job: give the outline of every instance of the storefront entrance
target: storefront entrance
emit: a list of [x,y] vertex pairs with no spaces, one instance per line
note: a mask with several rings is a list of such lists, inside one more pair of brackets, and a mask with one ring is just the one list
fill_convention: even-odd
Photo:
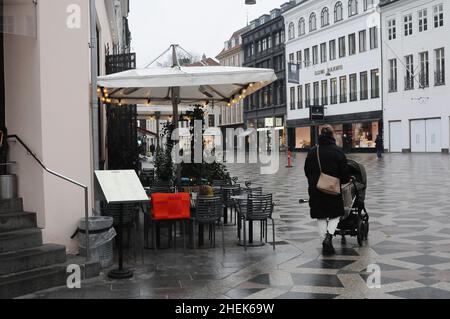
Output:
[[[380,121],[369,121],[365,122],[360,122],[340,124],[330,124],[333,128],[335,132],[336,144],[347,152],[375,152],[376,143],[375,142],[377,135],[380,134],[381,129],[380,125]],[[309,126],[299,127],[295,128],[295,148],[300,151],[309,149],[316,144],[315,131],[315,127]],[[323,125],[318,126],[319,132]]]

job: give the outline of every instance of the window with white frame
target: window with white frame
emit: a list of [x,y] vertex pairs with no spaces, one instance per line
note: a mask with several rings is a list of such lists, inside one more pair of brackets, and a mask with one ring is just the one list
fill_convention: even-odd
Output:
[[319,60],[319,50],[317,45],[312,47],[312,55],[313,65],[317,65]]
[[330,61],[335,60],[336,58],[336,40],[332,40],[330,41],[329,42],[329,51]]
[[292,54],[289,54],[289,63],[295,63],[295,57],[294,53],[290,53]]
[[413,34],[413,23],[412,14],[409,14],[404,16],[404,34],[405,36],[409,36]]
[[398,79],[397,74],[397,59],[390,59],[389,62],[389,69],[388,90],[390,93],[395,92],[397,92]]
[[321,63],[323,63],[327,62],[327,45],[326,43],[322,43],[320,46],[320,52],[321,60],[320,58]]
[[320,88],[319,83],[318,81],[313,83],[313,105],[315,106],[319,105],[319,92]]
[[299,21],[299,36],[304,35],[305,33],[305,19],[303,18],[302,17]]
[[440,48],[435,50],[435,59],[436,63],[435,70],[435,85],[437,86],[446,84],[445,83],[445,50],[444,48]]
[[376,26],[369,29],[370,43],[370,48],[371,50],[379,48],[378,47],[378,29]]
[[348,36],[349,48],[349,55],[355,55],[356,53],[356,35],[357,34],[353,33]]
[[349,0],[348,4],[349,16],[350,17],[358,14],[358,4],[357,0]]
[[329,25],[329,9],[326,7],[322,9],[321,18],[321,26],[324,27]]
[[345,37],[341,37],[338,39],[339,43],[339,57],[342,58],[346,56],[346,44]]
[[366,30],[363,30],[359,32],[359,51],[360,53],[368,51],[367,50],[367,34]]
[[343,8],[342,1],[341,3],[340,1],[336,3],[334,10],[334,19],[335,23],[340,21],[343,20]]
[[360,100],[367,100],[368,98],[368,72],[366,71],[360,73]]
[[311,84],[306,84],[305,87],[305,104],[306,108],[309,108],[311,105]]
[[414,60],[413,55],[409,55],[405,57],[406,74],[405,81],[405,90],[410,90],[414,89]]
[[304,61],[305,67],[309,67],[311,62],[310,57],[310,50],[311,49],[307,48],[305,49],[304,50]]
[[338,89],[337,86],[337,78],[332,78],[330,81],[330,95],[331,99],[330,103],[333,104],[337,104],[338,101],[337,96]]
[[322,98],[321,99],[321,103],[323,106],[328,105],[328,81],[326,80],[322,80],[321,85],[321,94]]
[[295,110],[296,108],[296,100],[295,102],[296,95],[295,97],[296,93],[296,89],[295,87],[291,87],[290,90],[290,110]]
[[349,77],[349,84],[350,98],[350,102],[358,101],[357,100],[357,75],[356,73],[354,74],[350,74]]
[[428,51],[423,52],[419,53],[420,71],[419,81],[421,88],[424,88],[429,86],[429,55]]
[[418,18],[419,32],[423,32],[428,30],[428,24],[427,9],[423,9],[418,12]]
[[303,87],[304,86],[300,85],[297,87],[298,101],[297,108],[299,109],[303,109]]
[[288,37],[290,41],[292,39],[295,38],[295,26],[293,22],[292,21],[289,25],[288,30]]
[[340,79],[340,98],[339,102],[342,103],[346,103],[347,101],[347,77],[345,76],[341,76]]
[[302,56],[302,51],[298,51],[297,54],[297,65],[298,63],[300,70],[302,67],[302,61],[303,63]]
[[315,13],[311,13],[309,20],[309,31],[312,32],[310,31],[315,31],[317,28],[317,20],[316,15]]
[[395,40],[396,38],[396,20],[394,19],[390,19],[388,22],[388,40]]
[[364,0],[364,11],[366,11],[374,7],[375,5],[374,0]]
[[379,84],[380,76],[379,69],[373,69],[375,70],[371,70],[371,98],[379,98],[380,96],[380,82]]
[[440,4],[433,7],[434,19],[434,24],[435,28],[442,27],[444,24],[444,15],[443,4]]

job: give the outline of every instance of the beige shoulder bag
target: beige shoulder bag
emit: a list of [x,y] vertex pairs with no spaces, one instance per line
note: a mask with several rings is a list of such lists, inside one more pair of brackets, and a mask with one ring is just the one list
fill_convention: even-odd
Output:
[[341,188],[340,179],[323,173],[320,158],[319,144],[317,147],[317,155],[320,171],[321,172],[319,180],[316,187],[320,191],[327,194],[332,195],[336,195],[336,196],[341,194]]

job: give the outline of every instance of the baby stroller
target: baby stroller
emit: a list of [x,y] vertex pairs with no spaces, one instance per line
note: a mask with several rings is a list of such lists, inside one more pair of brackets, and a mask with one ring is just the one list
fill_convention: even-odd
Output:
[[364,242],[368,240],[369,230],[369,215],[366,209],[365,204],[367,185],[367,174],[364,166],[353,160],[348,160],[348,164],[350,171],[350,175],[354,177],[352,181],[342,187],[342,191],[345,213],[338,226],[335,236],[341,236],[344,244],[346,241],[346,236],[357,237],[358,244],[362,247]]
[[[353,160],[348,160],[350,175],[354,177],[350,183],[342,186],[342,195],[344,204],[345,214],[341,219],[336,232],[334,236],[342,236],[342,242],[346,243],[346,236],[357,237],[358,245],[363,246],[364,242],[368,240],[369,230],[369,216],[365,206],[365,202],[367,186],[367,174],[364,166]],[[300,205],[309,202],[304,200],[300,200]]]

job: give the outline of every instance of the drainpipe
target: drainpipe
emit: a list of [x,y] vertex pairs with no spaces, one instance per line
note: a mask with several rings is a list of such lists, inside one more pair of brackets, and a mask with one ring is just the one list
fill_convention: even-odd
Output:
[[[89,43],[91,62],[91,99],[90,103],[91,119],[91,136],[92,158],[92,167],[94,171],[99,169],[99,109],[97,93],[97,76],[98,64],[97,49],[98,45],[97,40],[97,17],[95,0],[89,0],[90,31],[90,43]],[[95,211],[98,211],[99,205],[95,199],[95,195],[93,190],[90,191],[94,202]]]
[[98,112],[99,110],[97,94],[97,71],[98,67],[97,54],[97,24],[96,11],[95,0],[90,0],[90,44],[89,44],[91,56],[91,103],[92,131],[92,137],[93,159],[93,166],[94,170],[99,170],[99,131],[98,120],[99,116]]
[[384,32],[382,16],[382,11],[380,6],[378,6],[375,10],[379,11],[380,19],[380,44],[381,64],[380,71],[381,93],[381,97],[382,117],[381,122],[379,126],[379,133],[383,138],[384,139],[385,138],[384,129],[384,101],[385,97],[384,82],[384,49],[383,51],[384,45],[383,36]]

